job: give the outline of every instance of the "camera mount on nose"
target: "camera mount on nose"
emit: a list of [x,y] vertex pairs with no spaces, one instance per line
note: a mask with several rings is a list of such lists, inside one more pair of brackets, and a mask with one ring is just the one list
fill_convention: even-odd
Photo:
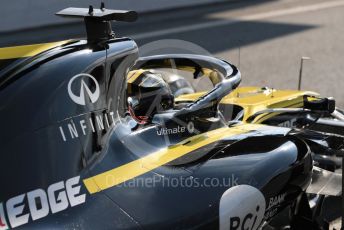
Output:
[[86,28],[87,38],[88,42],[97,42],[110,39],[116,37],[112,30],[111,21],[133,22],[137,20],[138,16],[137,12],[133,11],[119,10],[106,9],[104,3],[102,3],[100,9],[94,9],[92,5],[89,6],[89,8],[76,8],[72,7],[64,9],[56,13],[56,15],[64,17],[73,18],[80,18],[84,19],[85,24]]

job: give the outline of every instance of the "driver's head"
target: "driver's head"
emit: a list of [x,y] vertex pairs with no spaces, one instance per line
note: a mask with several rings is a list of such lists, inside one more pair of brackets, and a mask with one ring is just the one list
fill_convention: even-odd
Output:
[[139,124],[143,124],[151,122],[152,118],[156,114],[173,108],[174,102],[174,97],[167,83],[159,76],[147,70],[136,70],[129,72],[127,80],[128,82],[128,103],[129,111],[131,115]]

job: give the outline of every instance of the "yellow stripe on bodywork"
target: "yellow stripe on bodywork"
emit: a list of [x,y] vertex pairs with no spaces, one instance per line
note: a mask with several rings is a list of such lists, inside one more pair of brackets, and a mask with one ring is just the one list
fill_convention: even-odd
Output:
[[[232,92],[221,100],[220,104],[226,105],[238,105],[244,109],[244,116],[243,121],[246,122],[250,117],[256,113],[265,109],[274,108],[290,108],[301,107],[303,104],[303,99],[304,95],[314,96],[318,96],[318,94],[310,91],[281,90],[270,89],[268,93],[258,87],[239,87]],[[206,93],[204,92],[198,92],[193,94],[179,95],[175,100],[177,103],[193,101]],[[257,116],[253,122],[254,123],[260,123],[264,120],[258,120],[263,117],[270,118],[263,114],[264,115]],[[273,114],[277,115],[276,113]]]
[[[258,116],[251,122],[254,123],[261,123],[270,118],[274,117],[278,115],[282,114],[284,113],[278,112],[273,112],[269,113],[265,113]],[[285,108],[299,108],[303,106],[303,102],[300,103],[288,106],[283,107]],[[276,108],[278,108],[277,106]]]
[[140,69],[140,70],[136,70],[130,71],[127,75],[127,81],[128,83],[132,83],[144,72],[148,70]]
[[65,41],[37,44],[31,45],[27,45],[11,47],[0,48],[0,60],[7,59],[15,59],[19,58],[30,57],[38,54],[49,49],[65,44],[71,40],[65,40]]
[[245,124],[240,126],[228,128],[228,127],[218,129],[189,138],[180,143],[161,150],[121,166],[83,180],[86,187],[90,194],[96,193],[112,187],[132,179],[157,168],[166,164],[195,150],[225,138],[245,133],[259,129],[260,125]]

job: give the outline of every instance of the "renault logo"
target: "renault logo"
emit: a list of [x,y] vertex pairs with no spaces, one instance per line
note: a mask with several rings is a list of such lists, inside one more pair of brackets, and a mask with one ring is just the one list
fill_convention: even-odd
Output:
[[[92,75],[84,73],[76,75],[72,78],[71,79],[68,84],[68,93],[71,99],[76,103],[80,105],[86,105],[86,98],[90,98],[88,99],[92,102],[90,103],[94,103],[98,100],[100,93],[99,85],[97,81]],[[75,81],[80,83],[80,90],[78,95],[74,94],[72,91],[71,87],[73,83],[76,79],[80,79],[80,81]],[[94,82],[95,86],[95,88],[94,92],[91,91],[88,85],[83,81],[87,78]],[[85,94],[86,91],[86,96]]]

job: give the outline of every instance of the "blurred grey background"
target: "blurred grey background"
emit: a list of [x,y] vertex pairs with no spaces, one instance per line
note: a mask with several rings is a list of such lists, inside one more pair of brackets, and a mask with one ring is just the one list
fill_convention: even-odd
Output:
[[3,19],[0,25],[0,30],[1,32],[18,30],[41,26],[64,23],[65,20],[53,16],[55,12],[67,7],[88,7],[89,5],[93,5],[99,9],[100,1],[104,2],[107,8],[116,9],[127,9],[134,10],[140,13],[156,11],[190,6],[201,5],[207,3],[221,2],[225,0],[97,0],[22,0],[18,1],[8,0],[4,0],[0,9],[0,13]]
[[[243,85],[265,86],[284,89],[296,89],[301,57],[306,55],[312,59],[305,62],[302,89],[315,91],[327,96],[336,97],[339,107],[344,108],[344,62],[343,58],[344,48],[344,0],[190,0],[106,0],[104,5],[108,8],[137,10],[140,14],[140,19],[134,23],[113,23],[114,30],[118,36],[128,36],[134,38],[140,46],[150,42],[165,39],[181,39],[199,45],[214,55],[228,60],[239,66],[243,76]],[[63,39],[83,37],[85,33],[83,23],[77,20],[69,20],[57,17],[54,13],[66,7],[88,7],[91,3],[96,7],[100,6],[100,0],[24,0],[16,1],[4,0],[0,9],[2,20],[0,24],[0,47],[55,41]]]

